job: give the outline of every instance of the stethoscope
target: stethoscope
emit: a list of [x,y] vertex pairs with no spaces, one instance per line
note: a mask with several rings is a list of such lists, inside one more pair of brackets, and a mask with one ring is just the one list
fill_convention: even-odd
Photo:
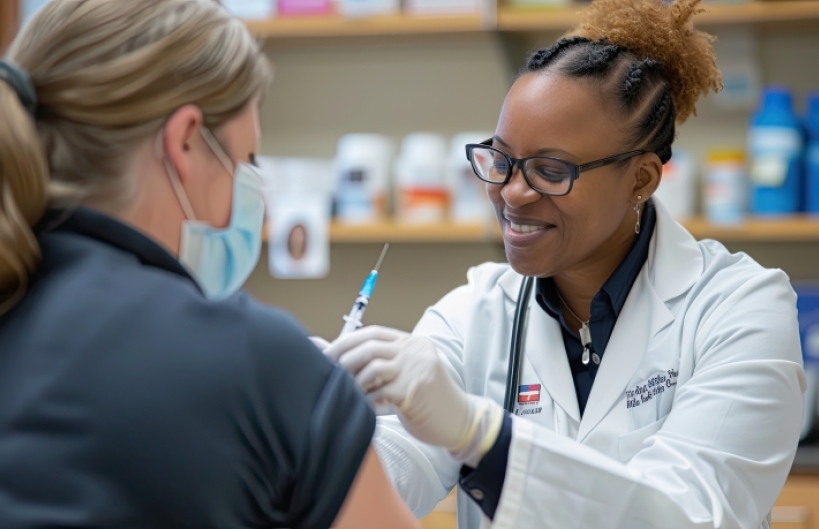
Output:
[[534,283],[534,277],[525,277],[522,281],[516,307],[513,324],[506,384],[504,407],[510,413],[514,411],[521,372],[521,364],[523,348],[523,341],[532,290]]

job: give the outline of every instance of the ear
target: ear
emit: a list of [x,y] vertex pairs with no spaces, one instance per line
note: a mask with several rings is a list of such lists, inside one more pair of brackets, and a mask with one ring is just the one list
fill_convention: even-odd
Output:
[[635,181],[633,193],[633,197],[642,196],[641,202],[647,200],[655,193],[661,181],[663,170],[663,166],[658,156],[654,153],[646,153],[640,157],[635,177]]
[[187,181],[191,172],[191,155],[193,151],[190,144],[196,139],[199,128],[203,125],[203,118],[201,110],[197,107],[192,105],[186,105],[175,112],[169,117],[163,128],[163,147],[167,162],[173,165],[183,185]]

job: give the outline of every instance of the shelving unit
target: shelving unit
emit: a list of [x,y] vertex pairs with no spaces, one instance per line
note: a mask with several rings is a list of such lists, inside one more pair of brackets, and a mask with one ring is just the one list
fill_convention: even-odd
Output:
[[[700,26],[795,22],[814,20],[819,21],[819,1],[811,0],[788,0],[784,1],[755,1],[744,4],[730,5],[705,5],[706,12],[696,16],[696,24]],[[502,31],[561,31],[571,28],[581,20],[581,11],[577,8],[544,10],[501,8],[498,13],[498,29]]]
[[330,237],[333,242],[340,243],[385,242],[400,243],[475,243],[496,241],[500,240],[500,234],[498,228],[493,225],[448,223],[423,225],[404,225],[392,222],[356,225],[352,224],[333,223],[330,230]]
[[[448,223],[421,225],[405,225],[394,222],[388,222],[372,224],[347,224],[335,222],[330,227],[330,242],[342,244],[355,243],[477,243],[500,242],[501,238],[499,230],[495,224],[464,224]],[[819,242],[819,219],[799,216],[779,219],[751,219],[737,226],[725,226],[713,225],[701,217],[681,222],[697,239],[713,239],[728,242],[794,243]]]
[[686,228],[698,239],[711,239],[734,242],[819,242],[819,219],[814,219],[802,216],[788,218],[776,219],[751,219],[737,226],[715,226],[700,218],[683,222]]
[[[338,16],[325,16],[283,17],[257,21],[247,21],[248,26],[255,35],[265,38],[276,39],[331,37],[350,37],[466,33],[493,30],[504,32],[564,31],[574,26],[581,20],[582,6],[546,9],[501,7],[497,11],[497,20],[484,20],[479,15],[465,16],[414,16],[403,14],[356,19],[348,19]],[[819,22],[819,0],[782,0],[772,1],[756,0],[745,4],[727,5],[705,5],[706,12],[697,16],[696,21],[699,26],[780,23],[814,21]]]
[[336,16],[275,18],[261,21],[248,21],[247,24],[252,33],[260,37],[269,38],[299,38],[409,35],[418,35],[436,33],[453,33],[476,32],[483,30],[481,18],[477,15],[471,16],[416,17],[401,14],[402,15],[380,16],[358,19],[349,19]]

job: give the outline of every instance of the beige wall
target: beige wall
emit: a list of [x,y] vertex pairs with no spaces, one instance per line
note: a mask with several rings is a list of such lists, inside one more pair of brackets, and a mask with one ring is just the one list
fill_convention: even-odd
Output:
[[[269,43],[268,49],[276,67],[276,80],[263,109],[264,154],[288,156],[332,156],[338,136],[352,132],[378,132],[400,139],[405,133],[426,130],[448,134],[477,129],[492,130],[514,67],[510,62],[523,60],[521,51],[549,41],[555,36],[540,36],[518,42],[495,35],[478,35]],[[499,244],[405,244],[392,247],[365,321],[411,329],[424,308],[464,281],[467,267],[489,260],[504,260]],[[247,285],[250,291],[261,299],[291,310],[314,332],[329,337],[336,335],[361,283],[377,257],[381,246],[372,244],[333,244],[331,276],[323,280],[284,281],[271,279],[264,259]],[[801,30],[788,32],[780,30],[759,35],[760,60],[765,81],[795,88],[800,109],[807,91],[819,88],[819,33]],[[743,146],[749,112],[720,110],[707,100],[700,108],[700,116],[682,127],[678,144],[699,155],[711,146]],[[729,244],[730,249],[747,251],[766,266],[781,267],[797,279],[819,278],[819,244]]]

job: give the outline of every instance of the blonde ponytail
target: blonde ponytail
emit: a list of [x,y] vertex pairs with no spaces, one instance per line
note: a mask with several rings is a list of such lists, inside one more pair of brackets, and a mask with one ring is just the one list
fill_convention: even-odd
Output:
[[38,101],[36,126],[26,94],[20,95],[0,78],[0,314],[8,310],[24,295],[30,274],[34,271],[41,255],[32,228],[48,205],[67,209],[91,200],[112,210],[130,203],[134,184],[123,175],[139,144],[157,133],[169,115],[187,104],[201,108],[207,128],[217,128],[243,109],[269,86],[270,70],[264,53],[242,22],[232,17],[215,0],[51,0],[38,12],[14,42],[7,56],[30,77],[32,97]]
[[33,116],[23,106],[15,90],[4,81],[0,79],[0,314],[7,312],[22,298],[26,291],[30,275],[35,270],[40,258],[40,249],[32,228],[45,211],[47,199],[48,169],[46,159],[35,126]]

